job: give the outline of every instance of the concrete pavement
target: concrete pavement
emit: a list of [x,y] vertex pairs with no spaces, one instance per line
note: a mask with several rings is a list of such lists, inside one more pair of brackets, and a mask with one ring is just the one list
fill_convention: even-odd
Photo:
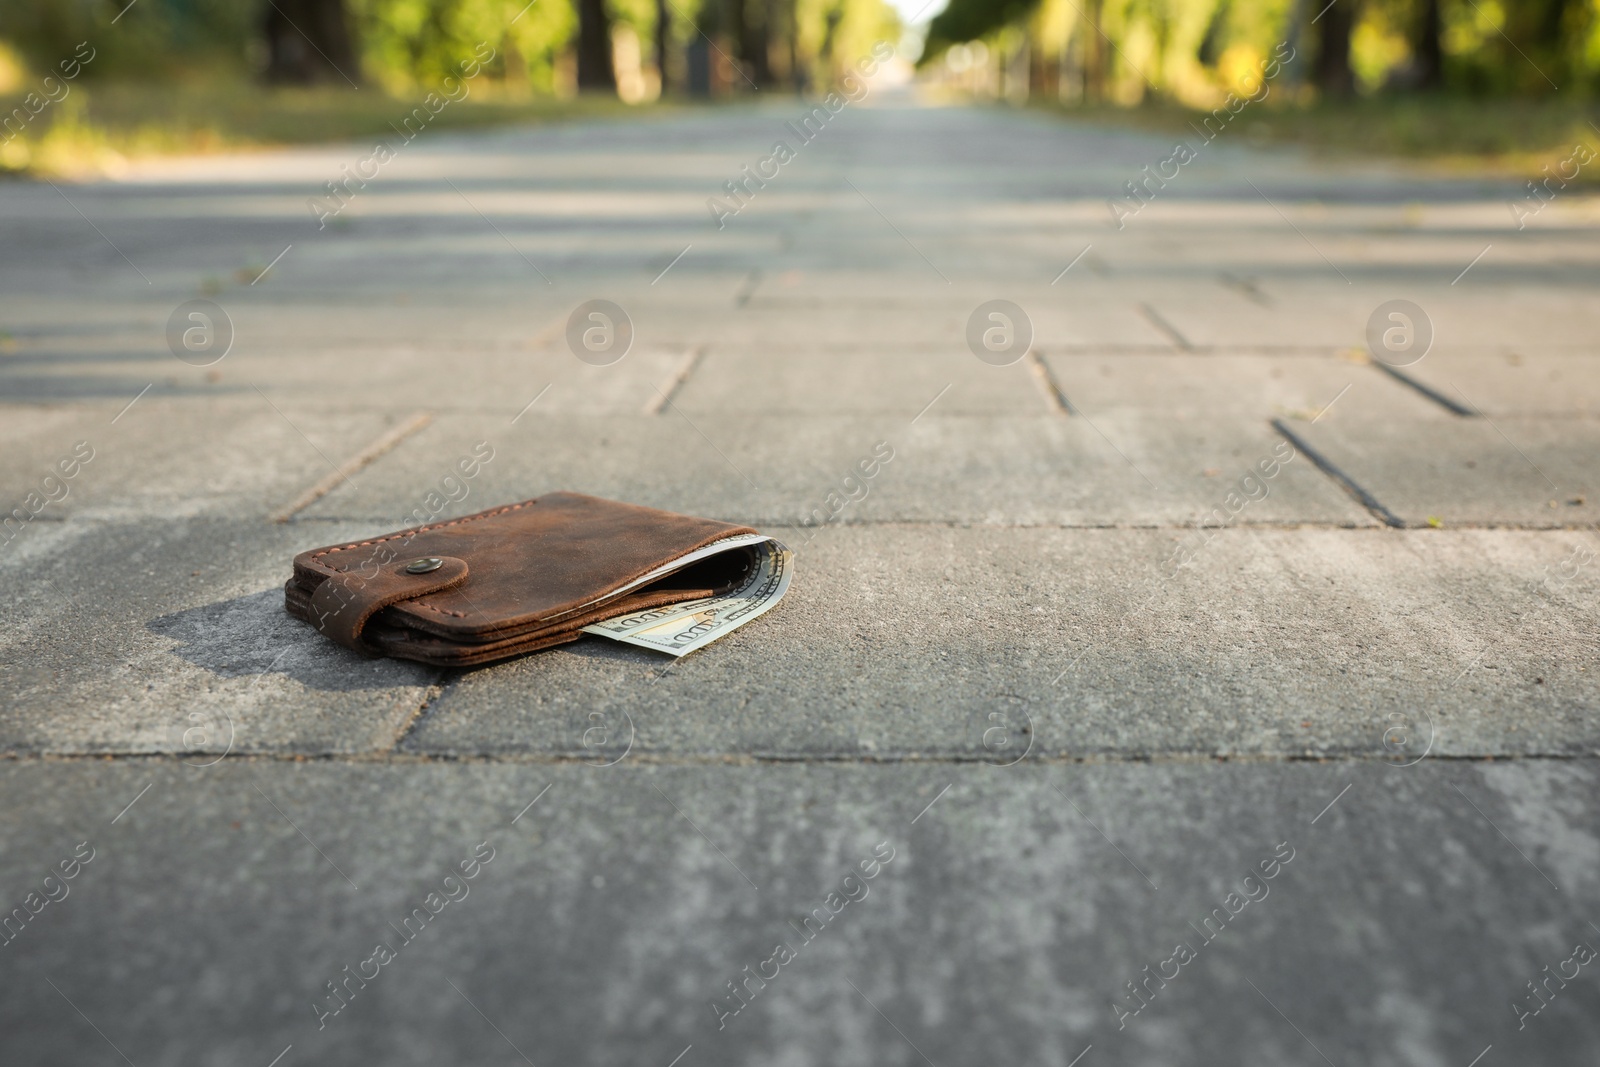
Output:
[[[718,230],[705,203],[786,134],[792,103],[419,139],[320,230],[305,202],[370,145],[143,164],[116,182],[0,186],[2,498],[44,503],[6,542],[0,700],[0,899],[21,908],[83,840],[97,856],[0,949],[0,1049],[26,1063],[584,1063],[1496,1064],[1589,1062],[1597,1036],[1590,969],[1532,1001],[1528,985],[1600,937],[1595,518],[1600,496],[1594,201],[1565,195],[1519,232],[1505,203],[1515,186],[1257,150],[1225,133],[1118,230],[1106,205],[1170,140],[1003,110],[918,108],[883,94],[840,115]],[[794,590],[769,616],[676,665],[598,638],[468,673],[353,657],[281,612],[280,585],[297,550],[395,528],[418,506],[458,515],[562,487],[763,526],[799,549]],[[328,988],[483,840],[499,851],[470,889],[335,1016]],[[637,336],[620,362],[592,367],[566,348],[567,315],[597,296],[624,306]],[[1391,374],[1366,355],[1369,317],[1394,298],[1421,307],[1432,349]],[[1030,354],[997,367],[968,351],[968,316],[993,298],[1019,304],[1034,331]],[[200,298],[223,308],[234,337],[225,358],[174,358],[165,333],[174,308]],[[885,840],[896,855],[814,943],[794,928]],[[829,526],[803,524],[880,441],[895,455]],[[1259,903],[1222,902],[1282,842],[1295,853]],[[742,1005],[727,988],[787,938],[800,951]],[[495,456],[454,502],[436,495],[456,458],[486,440]],[[94,455],[59,480],[79,441]],[[1228,930],[1196,930],[1221,905]]]

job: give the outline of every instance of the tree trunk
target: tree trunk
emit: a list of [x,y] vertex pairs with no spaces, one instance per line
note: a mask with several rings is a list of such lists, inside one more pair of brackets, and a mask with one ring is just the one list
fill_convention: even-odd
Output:
[[[1295,55],[1303,47],[1304,29],[1304,20],[1306,16],[1306,0],[1291,0],[1285,21],[1282,42],[1293,49]],[[1306,64],[1302,62],[1292,62],[1287,64],[1282,74],[1282,87],[1292,99],[1306,79]]]
[[771,88],[775,83],[771,59],[771,41],[775,21],[774,0],[746,0],[755,4],[760,17],[750,28],[750,39],[747,46],[748,58],[750,62],[752,77],[758,87],[764,89]]
[[322,83],[358,84],[360,76],[353,36],[346,15],[344,0],[274,0],[265,9],[263,30],[268,50],[268,61],[264,76],[270,83],[306,85]]
[[1581,76],[1582,64],[1582,42],[1586,36],[1592,17],[1584,18],[1582,12],[1589,5],[1579,0],[1549,0],[1542,13],[1534,43],[1537,48],[1533,55],[1540,69],[1538,81],[1529,81],[1535,91],[1542,91],[1544,85],[1555,79],[1564,84]]
[[[745,78],[758,88],[771,87],[772,75],[768,52],[770,10],[763,0],[729,0],[729,34],[732,38],[739,67]],[[759,7],[760,17],[752,18],[752,7]]]
[[1097,102],[1103,99],[1106,81],[1106,63],[1105,42],[1100,30],[1102,0],[1087,0],[1082,30],[1083,48],[1083,95],[1085,100]]
[[1423,0],[1423,10],[1415,51],[1418,74],[1417,86],[1421,89],[1432,90],[1441,88],[1443,84],[1442,20],[1439,0]]
[[1318,35],[1318,51],[1315,68],[1315,83],[1326,97],[1349,97],[1354,91],[1354,78],[1350,63],[1350,39],[1354,24],[1356,0],[1334,0],[1317,21]]
[[611,36],[611,19],[604,0],[578,0],[579,32],[577,51],[577,84],[580,92],[602,92],[616,95],[616,80],[613,62]]
[[655,60],[659,76],[660,96],[665,98],[669,89],[668,58],[670,43],[671,20],[672,10],[669,6],[667,0],[656,0],[656,21],[654,38]]
[[843,16],[842,3],[827,11],[825,18],[824,34],[819,53],[823,68],[823,78],[831,84],[834,74],[833,57],[836,32]]
[[732,40],[735,54],[734,61],[739,73],[743,75],[738,83],[742,88],[749,73],[745,52],[748,34],[746,0],[726,0],[728,13],[728,35]]
[[806,79],[800,63],[798,43],[797,8],[798,0],[788,0],[785,7],[788,56],[788,71],[793,91],[798,95],[804,93],[806,86]]
[[1571,0],[1548,0],[1534,10],[1536,20],[1533,30],[1533,43],[1542,50],[1559,50],[1562,44],[1568,17],[1568,8],[1580,8],[1587,5],[1576,3]]

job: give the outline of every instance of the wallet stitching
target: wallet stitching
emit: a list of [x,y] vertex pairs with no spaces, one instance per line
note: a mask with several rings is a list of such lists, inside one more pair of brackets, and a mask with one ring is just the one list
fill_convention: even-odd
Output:
[[311,558],[317,559],[335,552],[382,543],[396,538],[488,518],[537,503],[536,499],[447,522],[427,525],[403,531],[381,538],[336,546],[314,554]]
[[448,615],[459,618],[464,618],[466,613],[445,609],[441,609],[432,604],[424,602],[420,600],[410,601],[420,607],[423,607],[441,614]]
[[[404,536],[414,536],[420,533],[492,517],[535,504],[538,500],[530,500],[491,511],[465,517],[447,522],[427,525],[404,531],[381,538],[336,546],[314,554],[311,559],[316,560],[336,552],[379,544]],[[441,609],[420,599],[407,601],[442,614],[464,619],[466,613]]]

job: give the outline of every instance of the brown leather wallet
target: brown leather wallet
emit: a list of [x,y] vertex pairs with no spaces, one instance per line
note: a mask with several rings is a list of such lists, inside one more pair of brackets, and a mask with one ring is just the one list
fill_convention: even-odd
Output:
[[582,626],[644,609],[717,595],[736,585],[756,562],[755,552],[738,546],[673,567],[673,563],[727,538],[756,534],[752,528],[567,492],[558,492],[461,518],[299,553],[285,591],[286,610],[349,649],[449,666],[482,664],[578,639]]

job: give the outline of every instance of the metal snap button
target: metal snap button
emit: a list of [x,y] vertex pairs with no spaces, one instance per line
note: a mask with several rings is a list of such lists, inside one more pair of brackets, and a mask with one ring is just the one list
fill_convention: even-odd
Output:
[[427,557],[416,560],[405,567],[405,572],[411,574],[422,574],[434,571],[443,566],[443,559],[436,557]]

